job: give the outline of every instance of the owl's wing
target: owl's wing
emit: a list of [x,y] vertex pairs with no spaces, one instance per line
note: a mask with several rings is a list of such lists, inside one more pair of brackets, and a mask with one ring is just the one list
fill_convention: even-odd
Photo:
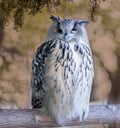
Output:
[[32,108],[40,108],[42,107],[42,103],[44,98],[45,90],[44,83],[43,85],[44,81],[44,67],[46,60],[46,58],[50,55],[52,51],[55,46],[55,45],[54,41],[50,41],[43,43],[37,50],[37,51],[32,62],[32,77],[31,81],[32,91],[32,97],[31,102]]

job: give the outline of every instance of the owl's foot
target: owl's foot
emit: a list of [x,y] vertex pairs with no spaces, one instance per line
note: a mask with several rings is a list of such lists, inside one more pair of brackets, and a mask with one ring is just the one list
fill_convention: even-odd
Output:
[[81,113],[79,117],[80,122],[88,117],[89,107],[85,107],[87,108],[82,110],[84,111],[81,111]]
[[56,120],[57,124],[61,126],[64,126],[67,120],[63,119],[58,119],[60,120]]

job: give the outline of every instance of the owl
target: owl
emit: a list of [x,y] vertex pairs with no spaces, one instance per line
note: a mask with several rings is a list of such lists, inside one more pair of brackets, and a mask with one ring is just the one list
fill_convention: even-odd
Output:
[[50,27],[45,41],[37,50],[33,59],[32,64],[32,78],[31,82],[32,94],[31,102],[32,108],[44,109],[59,125],[64,125],[66,121],[70,121],[77,118],[81,121],[87,117],[88,115],[90,98],[92,83],[94,75],[94,70],[93,63],[92,54],[85,26],[89,22],[86,20],[66,19],[58,18],[60,17],[51,16],[52,23]]

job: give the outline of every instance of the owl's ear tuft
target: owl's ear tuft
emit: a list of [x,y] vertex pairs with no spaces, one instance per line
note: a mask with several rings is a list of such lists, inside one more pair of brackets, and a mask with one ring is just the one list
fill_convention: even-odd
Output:
[[50,18],[53,22],[57,22],[57,24],[60,20],[60,18],[55,16],[51,15]]
[[80,20],[79,23],[81,25],[85,25],[89,23],[89,21],[87,20]]

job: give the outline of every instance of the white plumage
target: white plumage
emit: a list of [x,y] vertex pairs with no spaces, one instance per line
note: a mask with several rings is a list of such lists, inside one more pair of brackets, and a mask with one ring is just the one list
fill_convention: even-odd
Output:
[[62,19],[52,16],[51,17],[53,22],[48,32],[46,40],[38,49],[34,57],[32,64],[32,104],[33,108],[40,108],[44,107],[49,114],[55,119],[58,124],[63,124],[67,121],[77,118],[81,120],[87,117],[89,108],[90,97],[93,78],[94,76],[94,72],[92,56],[91,50],[89,44],[87,33],[85,25],[88,21],[84,20]]

